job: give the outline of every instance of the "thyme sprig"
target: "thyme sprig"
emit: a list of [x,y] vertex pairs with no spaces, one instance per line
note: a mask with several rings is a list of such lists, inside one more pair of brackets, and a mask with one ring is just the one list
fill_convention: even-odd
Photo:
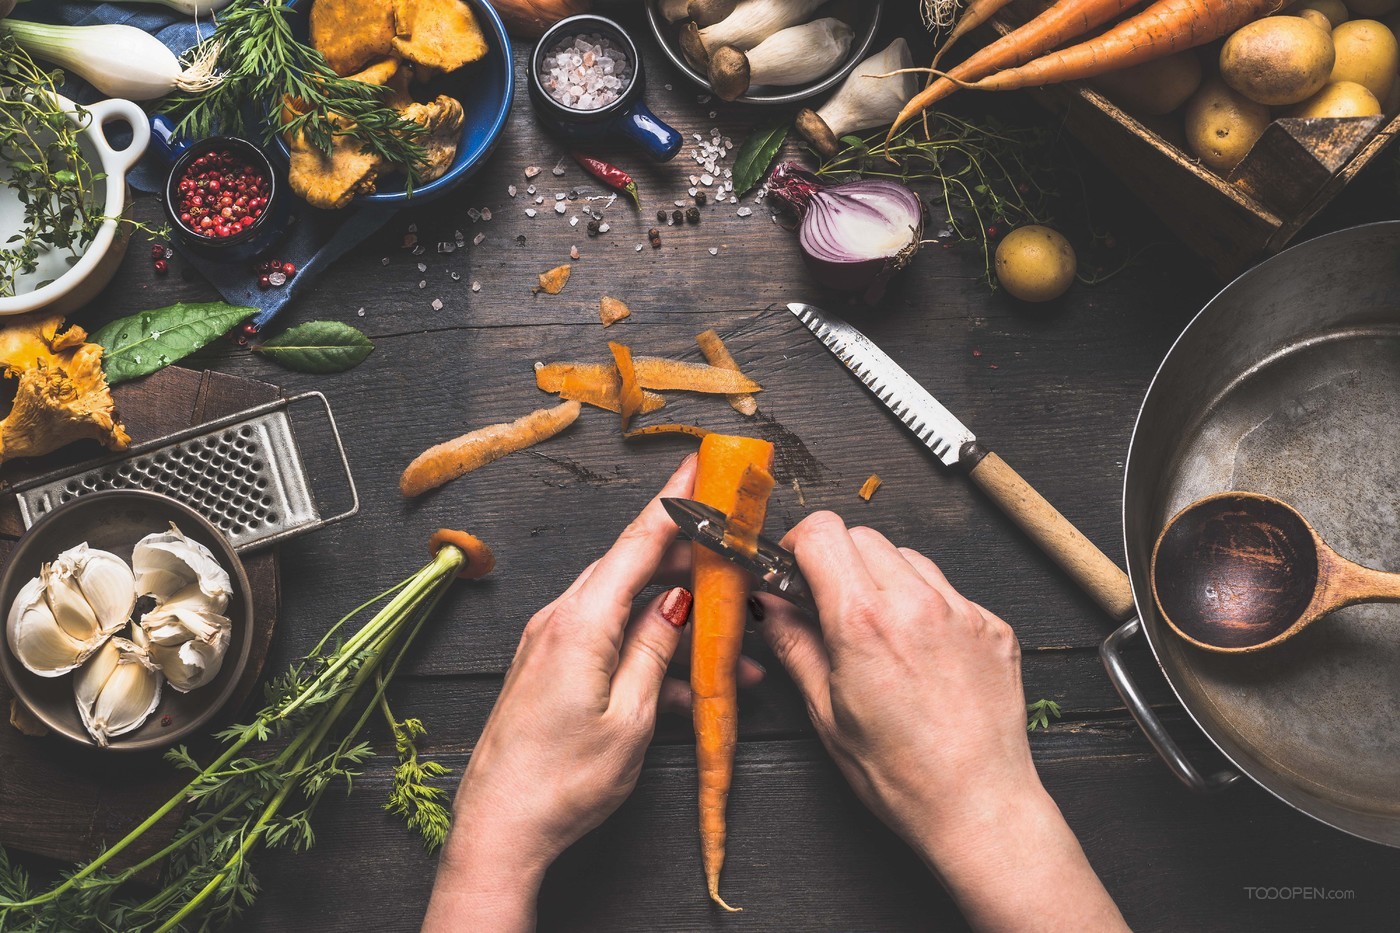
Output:
[[[250,861],[256,850],[281,846],[304,852],[315,844],[312,815],[327,790],[338,785],[349,791],[373,751],[359,738],[372,715],[382,711],[393,720],[399,762],[389,809],[402,813],[430,844],[445,837],[449,817],[440,791],[426,782],[448,772],[442,766],[420,760],[413,739],[425,733],[419,720],[394,721],[384,695],[406,652],[463,564],[464,553],[448,544],[418,573],[351,611],[331,628],[310,653],[265,688],[266,705],[253,719],[217,733],[225,748],[211,763],[202,766],[184,746],[169,751],[166,758],[195,776],[124,838],[44,892],[35,893],[25,871],[0,848],[0,929],[22,933],[56,930],[117,930],[146,933],[219,928],[236,919],[255,899],[260,888]],[[170,844],[128,868],[111,870],[111,862],[175,810],[188,804],[190,812]],[[140,874],[164,862],[162,887],[144,897],[123,897],[127,884]],[[349,621],[380,601],[385,603],[357,632],[343,638],[339,634]]]
[[[5,184],[14,191],[23,207],[23,228],[0,246],[0,297],[15,296],[16,278],[35,272],[42,256],[61,250],[68,265],[76,264],[107,218],[97,192],[106,174],[95,170],[82,149],[80,134],[92,124],[90,112],[78,105],[67,106],[56,90],[63,81],[62,71],[41,69],[12,35],[0,32],[0,162],[9,170]],[[142,224],[115,218],[157,236],[163,232]]]
[[301,135],[317,150],[329,154],[335,137],[347,136],[361,143],[361,148],[402,171],[413,181],[427,156],[421,137],[427,128],[403,117],[386,103],[387,88],[341,77],[332,70],[319,51],[294,38],[289,17],[295,12],[278,0],[236,0],[222,11],[209,42],[218,47],[218,67],[223,80],[204,92],[171,95],[161,108],[177,120],[177,132],[194,139],[216,132],[257,138],[268,144],[279,134]]

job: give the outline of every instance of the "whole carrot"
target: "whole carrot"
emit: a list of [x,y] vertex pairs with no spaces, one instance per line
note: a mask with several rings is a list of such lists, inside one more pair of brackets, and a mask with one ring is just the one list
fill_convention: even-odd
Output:
[[[888,143],[903,124],[953,93],[967,82],[976,80],[1005,68],[1017,66],[1032,60],[1037,56],[1116,17],[1143,0],[1060,0],[1027,23],[984,47],[937,79],[908,102],[894,121],[886,138]],[[973,12],[974,7],[969,7],[964,19]]]
[[1013,0],[970,0],[947,36],[937,50],[932,61],[932,67],[936,69],[940,60],[959,38],[983,24]]
[[[743,570],[713,552],[697,545],[693,555],[693,588],[694,596],[691,682],[698,771],[699,820],[703,862],[710,898],[726,910],[734,910],[719,895],[719,881],[724,861],[727,832],[726,810],[737,740],[737,670],[751,581]],[[701,441],[694,498],[729,515],[735,546],[754,548],[773,483],[769,470],[773,455],[773,444],[759,439],[710,434]]]
[[1022,66],[1006,70],[967,86],[979,90],[1009,90],[1083,79],[1133,66],[1207,43],[1226,35],[1248,23],[1277,11],[1285,0],[1158,0],[1141,13],[1116,25],[1094,39],[1043,56]]
[[576,152],[570,152],[575,161],[591,175],[613,188],[626,194],[631,198],[635,206],[640,209],[639,190],[635,180],[625,170],[599,159]]

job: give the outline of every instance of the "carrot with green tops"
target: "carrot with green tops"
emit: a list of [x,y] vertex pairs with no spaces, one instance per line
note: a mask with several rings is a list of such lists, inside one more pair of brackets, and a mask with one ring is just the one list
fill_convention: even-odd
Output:
[[[1119,15],[1143,0],[1059,0],[1040,15],[984,47],[934,81],[907,102],[895,119],[886,137],[887,144],[905,123],[947,97],[966,84],[1004,69],[1021,65]],[[974,4],[964,15],[964,19],[976,9]]]
[[1090,40],[1043,56],[1019,67],[1006,70],[965,86],[978,90],[1009,90],[1083,79],[1123,69],[1214,41],[1255,20],[1276,12],[1285,0],[1157,0],[1150,7]]
[[[719,895],[719,880],[724,861],[727,833],[726,810],[737,740],[738,711],[736,674],[752,580],[744,570],[708,549],[696,544],[693,555],[693,588],[694,598],[691,673],[699,787],[699,820],[703,862],[710,898],[726,910],[734,910]],[[701,441],[694,494],[696,500],[722,511],[730,518],[731,545],[753,550],[774,482],[770,472],[774,445],[761,439],[710,434]]]

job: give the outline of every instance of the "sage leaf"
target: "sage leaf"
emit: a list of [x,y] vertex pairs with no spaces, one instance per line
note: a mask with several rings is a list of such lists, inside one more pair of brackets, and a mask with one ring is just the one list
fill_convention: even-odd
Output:
[[312,321],[297,325],[257,346],[253,349],[279,364],[296,371],[317,374],[328,374],[346,371],[361,363],[374,349],[372,341],[357,328],[337,321]]
[[736,196],[743,196],[761,181],[786,139],[789,128],[787,120],[778,119],[767,125],[756,129],[747,137],[736,154],[732,180]]
[[91,336],[91,341],[102,346],[104,351],[102,364],[110,385],[151,374],[178,361],[209,344],[255,313],[257,308],[236,306],[220,301],[198,303],[181,302],[162,308],[142,312],[112,321]]

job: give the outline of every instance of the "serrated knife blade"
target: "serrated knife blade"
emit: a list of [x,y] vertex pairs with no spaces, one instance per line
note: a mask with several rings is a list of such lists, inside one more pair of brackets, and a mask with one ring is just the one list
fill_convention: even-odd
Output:
[[791,302],[787,307],[867,388],[947,466],[957,465],[963,457],[964,446],[976,443],[975,434],[865,335],[844,321],[811,305]]
[[965,470],[970,477],[1044,552],[1054,560],[1112,616],[1120,621],[1132,616],[1135,606],[1128,576],[1007,463],[977,441],[976,435],[865,335],[840,318],[806,303],[790,303],[787,308],[944,464]]

